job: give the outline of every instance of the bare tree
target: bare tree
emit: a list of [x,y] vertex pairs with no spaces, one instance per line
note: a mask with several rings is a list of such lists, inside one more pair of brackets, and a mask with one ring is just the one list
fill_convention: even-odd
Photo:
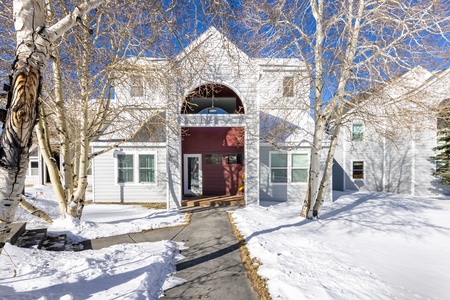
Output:
[[[50,84],[44,87],[44,101],[41,107],[37,133],[41,151],[47,166],[54,191],[57,197],[61,213],[80,218],[83,210],[89,165],[94,158],[145,132],[149,135],[147,139],[150,141],[160,133],[153,132],[147,124],[164,123],[160,113],[167,106],[144,92],[150,90],[154,93],[169,94],[165,90],[174,85],[169,83],[169,78],[181,77],[178,65],[170,60],[181,49],[186,38],[193,39],[196,35],[196,14],[187,21],[187,16],[195,7],[195,1],[167,1],[163,3],[156,2],[130,1],[118,11],[121,1],[110,1],[107,6],[97,9],[96,13],[84,17],[83,24],[65,35],[53,52]],[[114,137],[114,142],[99,152],[91,153],[90,144],[96,139],[106,140],[110,137]],[[60,1],[52,10],[52,16],[67,13],[66,1]],[[131,91],[130,95],[118,95],[118,89],[113,99],[113,91],[117,86]],[[48,126],[49,122],[57,126]]]
[[[48,92],[41,108],[37,134],[39,139],[40,148],[49,171],[49,175],[58,201],[61,213],[80,218],[82,214],[90,160],[100,153],[90,154],[90,143],[100,135],[105,127],[113,121],[118,123],[122,111],[132,109],[131,105],[123,106],[115,105],[112,98],[113,86],[128,77],[125,70],[131,68],[126,59],[128,52],[145,53],[152,41],[152,38],[145,39],[135,31],[144,24],[151,24],[155,28],[147,28],[147,32],[151,32],[157,37],[155,20],[148,19],[155,15],[145,13],[145,9],[139,6],[140,2],[132,3],[120,10],[115,9],[119,5],[113,1],[108,6],[97,10],[96,14],[84,17],[83,24],[90,25],[77,28],[65,36],[58,48],[53,50],[52,75],[52,85],[48,86]],[[145,123],[145,117],[143,116],[127,123],[125,130],[133,123]],[[66,3],[61,1],[59,10],[63,12],[67,11]],[[47,122],[54,122],[57,126],[52,131]],[[63,168],[59,172],[59,159]],[[64,55],[64,63],[61,59],[62,51]]]
[[[356,102],[352,100],[357,94],[383,83],[417,64],[433,61],[438,62],[442,55],[443,45],[448,45],[449,29],[449,1],[426,0],[422,1],[379,1],[363,0],[331,1],[321,0],[277,2],[255,1],[245,3],[246,29],[252,29],[243,34],[256,36],[266,44],[261,45],[264,55],[284,56],[288,55],[299,59],[306,68],[306,80],[311,84],[310,96],[314,120],[314,127],[311,139],[311,150],[308,189],[301,215],[307,218],[319,215],[324,195],[331,173],[333,158],[341,128],[346,120],[346,113],[358,111],[358,105],[365,105],[364,101]],[[329,132],[331,139],[324,139],[328,124],[334,125]],[[325,168],[321,167],[321,157],[326,157]]]
[[82,19],[83,15],[104,2],[100,0],[85,1],[78,6],[58,22],[53,25],[46,24],[46,2],[42,0],[14,0],[13,4],[14,26],[17,33],[16,38],[17,45],[14,64],[12,70],[11,82],[8,97],[7,116],[4,124],[0,142],[0,249],[2,249],[9,233],[9,225],[12,221],[23,190],[28,163],[29,148],[31,143],[31,138],[37,115],[38,99],[41,93],[42,77],[45,65],[50,56],[52,44],[67,31]]

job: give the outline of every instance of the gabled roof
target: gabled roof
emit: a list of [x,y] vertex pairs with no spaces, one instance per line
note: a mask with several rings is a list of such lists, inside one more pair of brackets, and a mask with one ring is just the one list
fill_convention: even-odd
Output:
[[175,58],[176,62],[182,60],[188,55],[192,52],[206,44],[207,42],[215,45],[220,48],[224,48],[231,49],[238,52],[243,55],[248,59],[248,56],[242,51],[219,31],[213,26],[211,26],[204,32],[182,50],[180,52]]
[[[144,114],[141,110],[132,110],[121,113],[121,121],[114,121],[103,130],[104,134],[97,138],[94,142],[99,142],[114,143],[124,141],[124,142],[151,143],[158,143],[166,141],[166,117],[165,112],[160,111],[148,112]],[[147,117],[147,121],[143,123],[138,120],[145,120]]]

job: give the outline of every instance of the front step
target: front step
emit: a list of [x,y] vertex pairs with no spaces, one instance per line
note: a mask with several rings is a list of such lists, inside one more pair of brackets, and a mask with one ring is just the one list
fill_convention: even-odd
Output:
[[221,196],[205,197],[201,197],[190,200],[183,200],[181,204],[182,207],[197,207],[220,206],[241,206],[245,205],[245,203],[244,196],[238,195],[236,196]]
[[26,230],[19,236],[15,244],[14,245],[24,248],[30,248],[35,247],[39,249],[41,249],[44,241],[47,235],[47,230],[48,229],[45,228],[41,229]]
[[11,224],[11,229],[9,233],[9,235],[6,241],[13,245],[17,242],[18,238],[25,232],[26,224],[25,222],[18,222],[20,223],[15,223]]
[[80,243],[71,243],[67,241],[67,235],[63,234],[56,236],[47,236],[47,228],[27,230],[26,227],[26,223],[14,223],[11,227],[10,238],[6,241],[18,247],[25,248],[34,248],[51,251],[81,251],[85,247]]

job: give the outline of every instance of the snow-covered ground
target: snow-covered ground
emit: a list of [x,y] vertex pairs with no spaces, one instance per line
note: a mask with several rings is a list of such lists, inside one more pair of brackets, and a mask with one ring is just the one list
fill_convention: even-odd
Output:
[[[18,248],[7,244],[0,258],[0,299],[18,299],[22,300],[33,299],[47,300],[60,299],[64,300],[93,299],[158,299],[166,289],[183,281],[173,276],[176,262],[182,258],[178,250],[184,245],[169,241],[160,242],[116,245],[105,249],[94,251],[90,250],[78,252],[56,252],[33,249]],[[82,221],[59,217],[59,210],[51,186],[39,186],[25,191],[36,198],[32,203],[50,214],[56,220],[48,229],[49,234],[66,233],[74,241],[103,237],[181,224],[185,222],[185,214],[176,211],[158,210],[150,210],[139,206],[94,204],[85,206]],[[16,215],[18,221],[27,221],[27,229],[47,227],[46,223],[19,208]]]
[[251,255],[258,257],[262,264],[259,273],[268,279],[269,291],[274,299],[450,299],[450,200],[377,193],[356,193],[348,195],[344,195],[332,204],[325,204],[320,220],[309,221],[299,217],[301,206],[289,204],[280,204],[266,207],[250,206],[235,212],[233,216],[242,234],[246,237]]
[[[450,201],[445,199],[420,198],[402,195],[356,193],[342,196],[335,202],[324,206],[321,220],[305,220],[299,217],[301,207],[297,204],[281,204],[265,203],[261,206],[251,205],[233,212],[233,217],[242,233],[246,237],[251,254],[264,264],[260,267],[260,274],[268,279],[269,291],[274,299],[449,299],[450,265]],[[178,254],[178,248],[184,246],[170,241],[162,241],[157,243],[123,244],[96,251],[68,252],[63,253],[19,248],[7,244],[0,258],[0,299],[156,299],[162,295],[164,289],[183,281],[175,276],[175,263],[183,257]],[[75,240],[112,235],[151,228],[178,224],[184,220],[184,215],[173,211],[159,210],[149,210],[136,206],[104,205],[87,205],[81,222],[59,218],[48,230],[55,233],[66,232]],[[58,209],[50,187],[40,187],[26,191],[38,195],[35,204],[48,210],[53,218],[58,216]],[[41,227],[45,224],[20,210],[17,215],[33,227]]]

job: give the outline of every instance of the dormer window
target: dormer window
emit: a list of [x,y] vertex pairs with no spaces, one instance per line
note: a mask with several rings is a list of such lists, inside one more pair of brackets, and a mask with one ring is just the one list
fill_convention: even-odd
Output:
[[143,82],[143,80],[141,76],[136,75],[132,75],[130,79],[130,93],[131,97],[142,97],[144,93]]
[[283,97],[294,97],[294,77],[285,77],[283,80]]

